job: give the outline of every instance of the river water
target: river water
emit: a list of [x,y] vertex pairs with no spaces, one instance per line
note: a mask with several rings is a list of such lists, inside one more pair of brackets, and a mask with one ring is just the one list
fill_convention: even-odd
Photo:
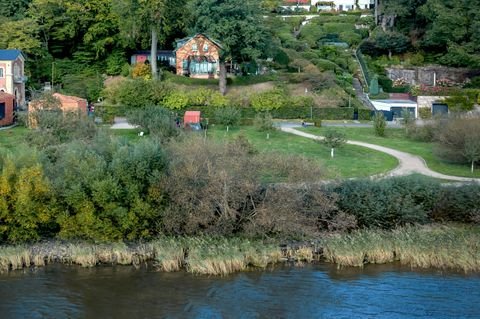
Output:
[[130,267],[99,267],[88,269],[72,266],[53,265],[33,270],[18,271],[0,275],[0,318],[225,318],[480,318],[480,276],[430,270],[414,271],[396,264],[384,265],[368,265],[363,269],[352,268],[340,269],[328,264],[320,264],[301,267],[280,266],[270,270],[245,272],[225,277],[196,276],[184,272],[172,273],[163,273],[148,269],[135,270]]

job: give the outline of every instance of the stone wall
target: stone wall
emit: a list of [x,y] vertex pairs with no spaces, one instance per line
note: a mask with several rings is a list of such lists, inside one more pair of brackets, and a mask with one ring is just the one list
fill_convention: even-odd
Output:
[[448,79],[457,83],[461,83],[470,78],[480,75],[480,70],[473,70],[462,68],[451,68],[439,66],[430,66],[426,67],[414,67],[410,68],[396,67],[386,68],[387,76],[393,81],[400,78],[404,78],[409,85],[418,85],[425,84],[423,85],[433,86],[435,76],[437,81],[441,79]]
[[418,96],[417,98],[417,102],[418,108],[432,108],[433,103],[442,101],[447,97],[443,96]]

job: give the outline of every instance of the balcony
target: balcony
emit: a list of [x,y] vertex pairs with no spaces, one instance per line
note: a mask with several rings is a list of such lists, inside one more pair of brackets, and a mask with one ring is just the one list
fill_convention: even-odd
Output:
[[13,78],[13,82],[16,84],[26,83],[28,79],[28,77],[26,76],[14,76]]

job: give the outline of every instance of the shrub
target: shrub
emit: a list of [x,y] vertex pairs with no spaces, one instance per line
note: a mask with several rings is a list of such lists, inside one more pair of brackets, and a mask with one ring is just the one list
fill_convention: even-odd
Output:
[[130,111],[127,115],[128,121],[133,124],[137,125],[147,133],[160,137],[163,139],[170,138],[178,135],[179,132],[175,124],[175,117],[172,111],[156,106],[150,106],[143,109],[138,109]]
[[3,151],[0,157],[0,243],[3,241],[8,241],[12,243],[37,240],[44,236],[52,236],[55,229],[55,219],[57,211],[55,204],[55,194],[48,179],[45,176],[43,168],[38,159],[37,153],[25,148],[17,148],[15,154],[5,154]]
[[428,107],[420,107],[422,108],[418,108],[419,117],[422,119],[431,119],[432,117],[432,110]]
[[165,107],[169,109],[176,110],[183,109],[189,105],[189,97],[183,92],[175,90],[172,90],[165,96],[162,103]]
[[285,94],[282,90],[278,89],[274,89],[269,91],[253,94],[250,98],[252,107],[257,111],[269,111],[273,110],[278,109],[285,105],[286,98]]
[[237,126],[241,118],[241,114],[239,110],[236,108],[230,107],[226,107],[224,108],[220,108],[215,111],[215,119],[216,123],[229,127],[230,126]]
[[268,112],[264,112],[266,113],[259,113],[255,116],[254,123],[255,128],[259,131],[263,132],[267,131],[272,131],[274,128],[272,115]]
[[437,154],[445,160],[460,163],[470,163],[472,172],[473,172],[475,163],[480,161],[480,118],[452,118],[443,123],[441,129],[437,130],[436,138],[438,142]]
[[330,129],[325,132],[324,136],[324,140],[322,141],[321,142],[331,148],[331,156],[333,159],[334,155],[334,149],[340,147],[346,143],[346,134],[332,129]]
[[436,122],[428,122],[430,123],[425,123],[422,125],[411,125],[408,130],[407,132],[407,136],[411,139],[424,142],[433,142],[436,134],[436,132],[439,128],[438,127],[438,123]]
[[333,190],[339,197],[337,202],[339,209],[356,217],[360,227],[378,227],[389,229],[406,224],[423,223],[428,222],[428,214],[432,212],[439,197],[440,191],[440,184],[437,182],[433,182],[420,177],[412,176],[411,177],[391,178],[378,181],[363,180],[347,181],[333,188]]
[[385,135],[386,122],[384,114],[381,112],[376,112],[373,118],[374,131],[377,136],[384,137]]
[[143,63],[138,63],[133,67],[132,72],[132,77],[135,78],[142,78],[146,80],[149,79],[151,79],[151,69],[150,65]]
[[151,86],[155,86],[154,81],[147,81],[142,78],[137,78],[135,79],[124,79],[113,84],[104,90],[103,94],[108,104],[116,105],[120,105],[126,108],[141,108],[153,104],[154,98],[154,93]]

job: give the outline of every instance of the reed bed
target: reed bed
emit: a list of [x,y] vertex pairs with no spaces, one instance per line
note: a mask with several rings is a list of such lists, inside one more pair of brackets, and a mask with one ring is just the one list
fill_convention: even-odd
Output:
[[[93,267],[100,264],[125,265],[137,266],[151,261],[159,271],[170,272],[184,270],[195,274],[224,276],[234,272],[243,271],[253,267],[263,269],[269,265],[284,261],[311,262],[317,259],[316,248],[311,245],[302,245],[292,246],[282,249],[278,242],[268,242],[238,238],[192,237],[169,238],[165,237],[146,243],[136,243],[128,245],[124,243],[101,244],[48,242],[31,245],[0,246],[0,272],[32,267],[41,267],[53,262],[79,265],[83,267]],[[456,225],[413,226],[400,228],[392,231],[376,230],[361,230],[348,234],[329,235],[316,243],[323,249],[323,257],[325,261],[335,263],[340,267],[345,266],[361,267],[368,263],[375,263],[379,264],[397,261],[413,267],[426,268],[458,269],[467,272],[480,272],[480,226]]]
[[397,229],[393,231],[373,230],[362,230],[346,235],[335,235],[322,240],[325,261],[333,262],[340,266],[353,266],[360,267],[368,263],[386,263],[394,261],[399,261],[403,264],[421,268],[459,269],[467,272],[480,271],[480,227],[476,226],[456,225],[433,225],[429,226],[411,226]]
[[249,266],[266,267],[269,263],[273,263],[278,255],[273,251],[267,249],[258,247],[258,243],[249,241],[244,239],[234,238],[230,239],[224,238],[189,238],[188,244],[187,270],[195,274],[218,275],[227,275],[231,273],[246,270]]

